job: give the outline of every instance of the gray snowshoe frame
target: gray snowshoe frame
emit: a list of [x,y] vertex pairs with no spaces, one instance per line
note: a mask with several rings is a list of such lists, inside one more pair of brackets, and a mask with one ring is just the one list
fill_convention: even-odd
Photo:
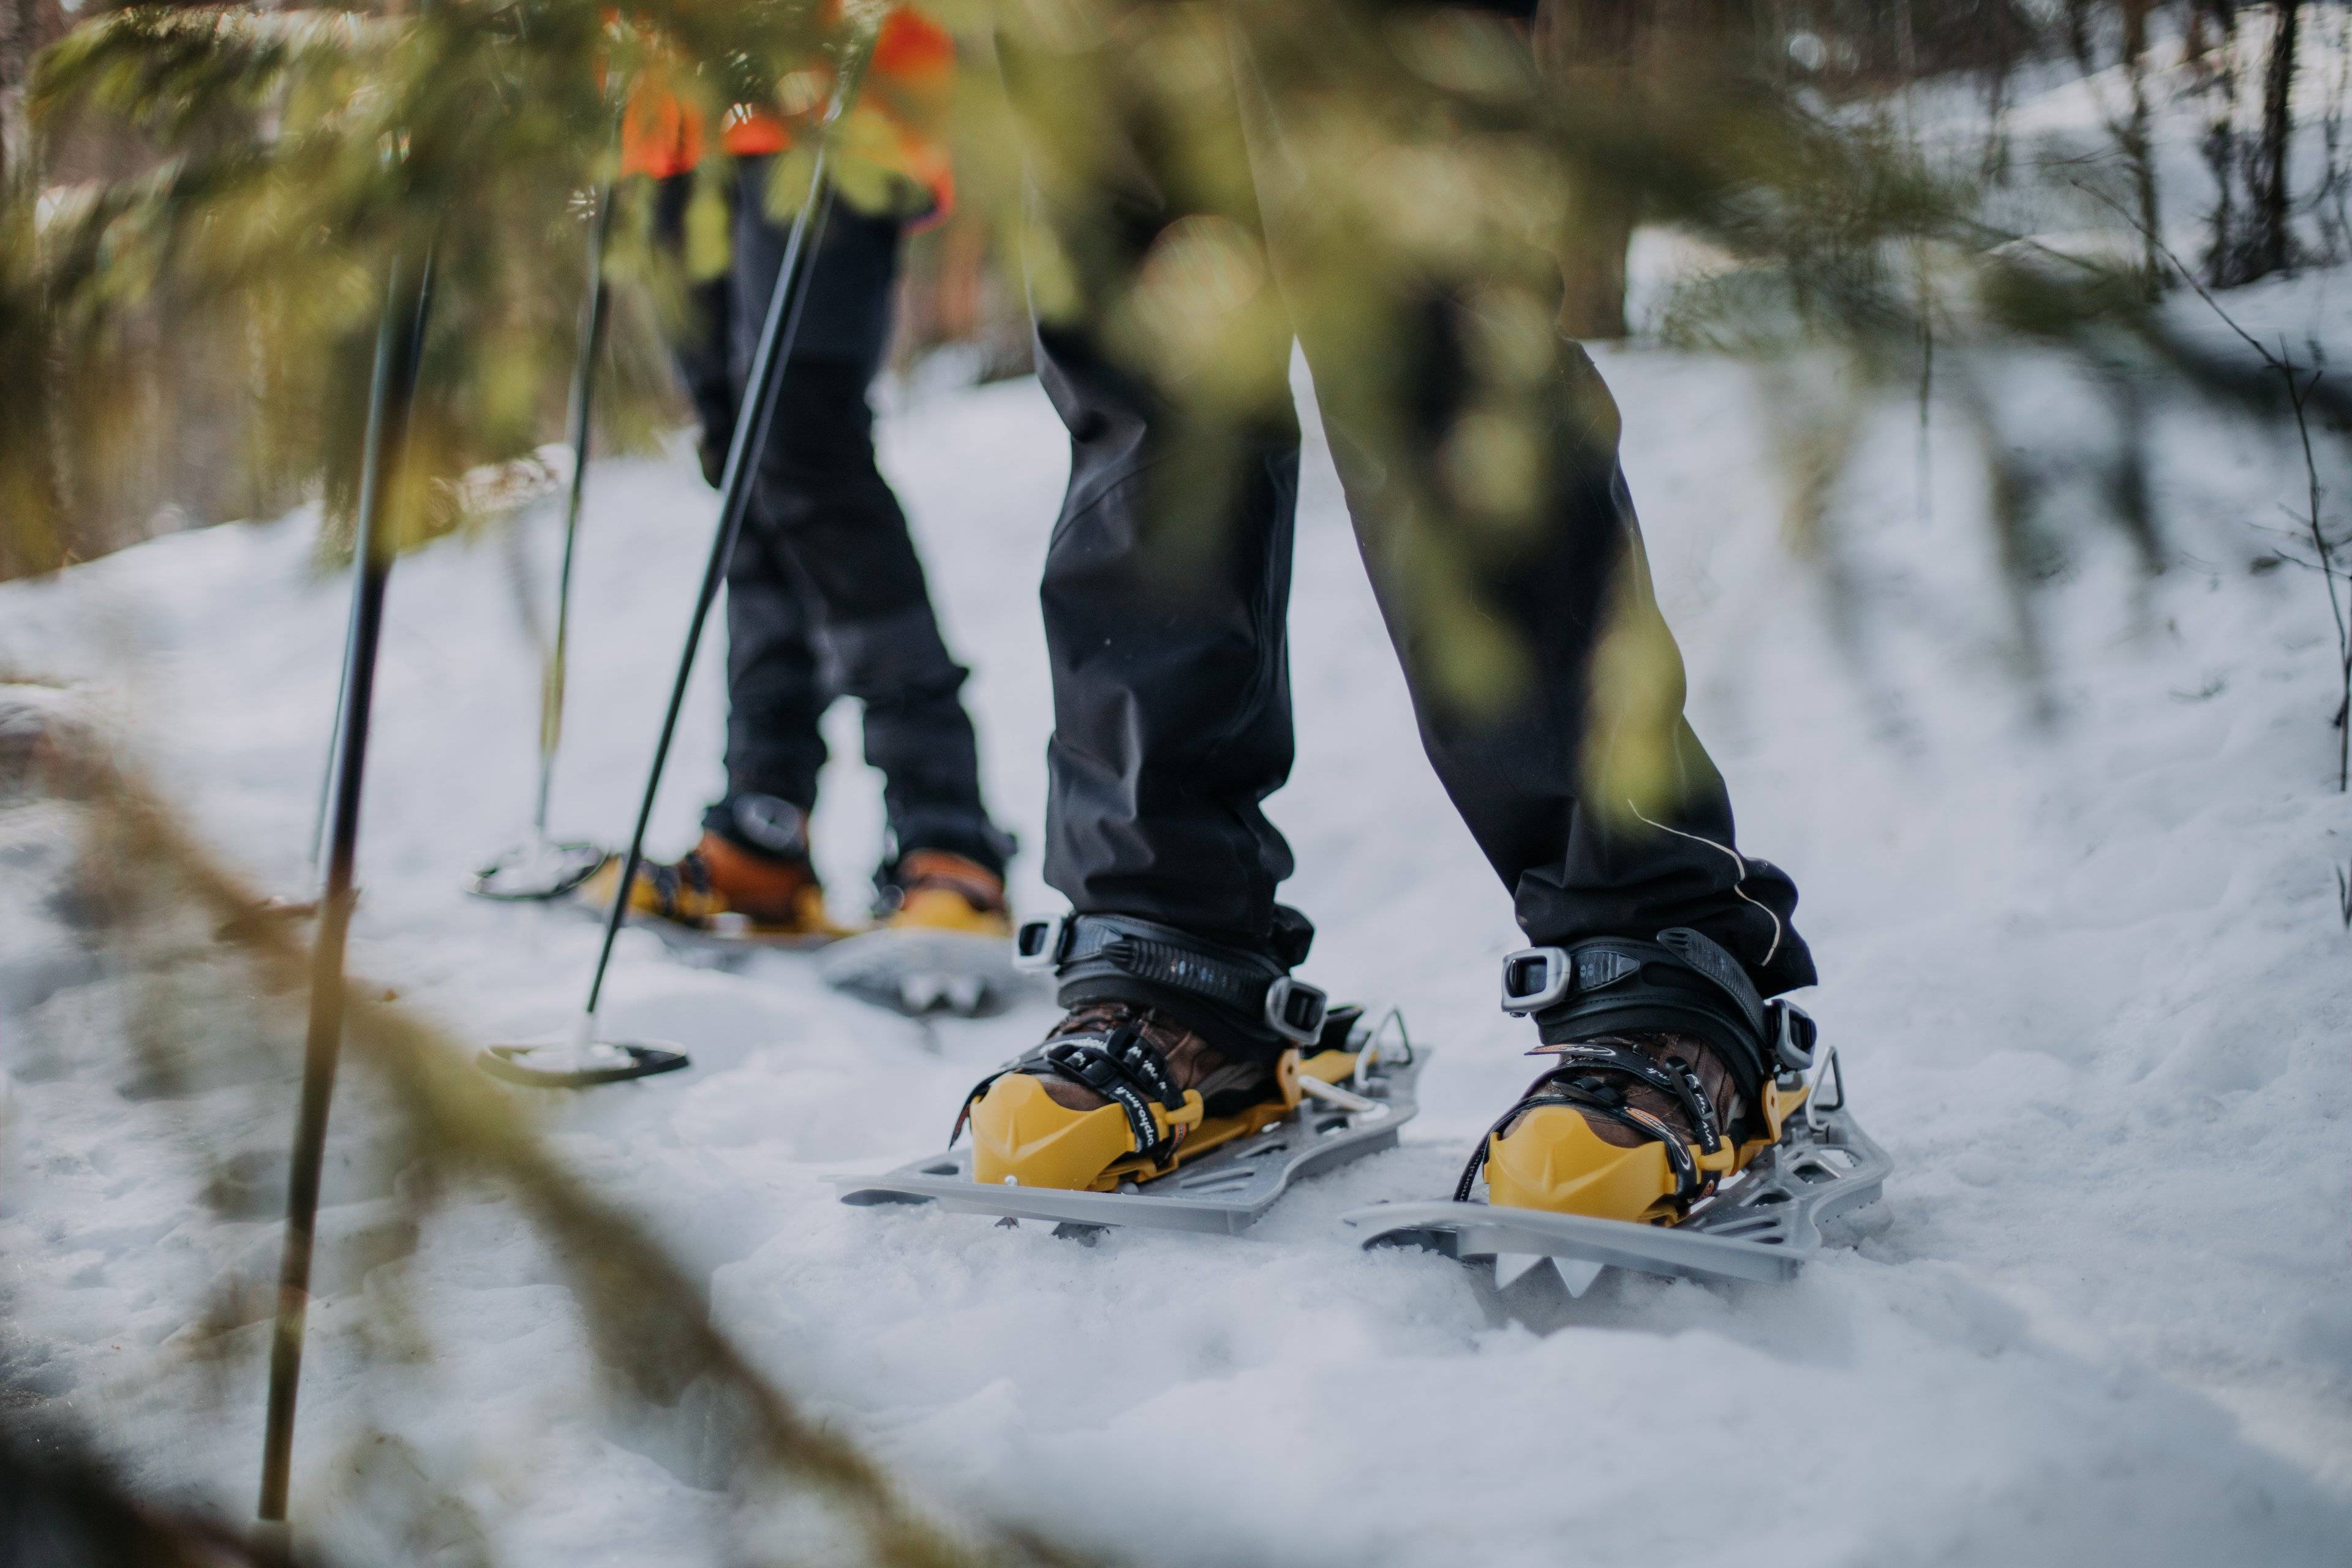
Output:
[[1603,1267],[1704,1281],[1786,1281],[1822,1248],[1828,1222],[1879,1198],[1893,1161],[1852,1118],[1833,1048],[1822,1045],[1807,1079],[1813,1089],[1773,1146],[1760,1153],[1740,1178],[1672,1227],[1464,1201],[1374,1205],[1342,1215],[1342,1222],[1365,1233],[1364,1247],[1422,1247],[1470,1264],[1493,1260],[1497,1284],[1507,1284],[1528,1264],[1550,1258],[1571,1294],[1580,1296]]

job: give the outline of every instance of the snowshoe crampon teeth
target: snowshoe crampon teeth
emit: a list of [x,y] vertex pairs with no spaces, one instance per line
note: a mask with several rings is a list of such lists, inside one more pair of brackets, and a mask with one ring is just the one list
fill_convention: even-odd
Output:
[[898,981],[900,1010],[918,1017],[942,1008],[958,1016],[976,1016],[987,999],[986,978],[976,974],[926,973],[908,973]]
[[[983,1184],[1014,1183],[1022,1186],[1108,1191],[1118,1184],[1112,1167],[1138,1153],[1127,1115],[1115,1104],[1080,1111],[1054,1102],[1038,1079],[1024,1073],[1008,1073],[997,1079],[971,1110],[974,1181]],[[1204,1109],[1199,1093],[1187,1090],[1183,1108],[1172,1116],[1155,1104],[1151,1113],[1163,1131],[1199,1124]]]
[[1538,1254],[1505,1252],[1496,1254],[1493,1259],[1494,1281],[1497,1290],[1507,1289],[1528,1274],[1548,1271],[1570,1298],[1581,1298],[1606,1266],[1596,1260]]

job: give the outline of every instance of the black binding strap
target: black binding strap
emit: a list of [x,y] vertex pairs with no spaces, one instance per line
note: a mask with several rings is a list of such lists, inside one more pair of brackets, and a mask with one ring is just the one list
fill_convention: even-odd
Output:
[[1526,949],[1504,960],[1503,1009],[1517,1016],[1533,1015],[1547,1045],[1574,1044],[1609,1036],[1675,1033],[1697,1036],[1717,1049],[1749,1107],[1759,1105],[1766,1079],[1790,1063],[1782,1037],[1801,1032],[1791,1021],[1803,1016],[1781,1003],[1766,1003],[1739,963],[1717,943],[1694,929],[1676,927],[1659,931],[1654,941],[1619,937],[1593,937],[1567,947]]
[[1163,1055],[1129,1022],[1105,1037],[1066,1037],[1050,1039],[982,1080],[967,1097],[950,1135],[951,1147],[969,1121],[971,1109],[997,1079],[1011,1073],[1059,1077],[1092,1090],[1120,1107],[1129,1122],[1136,1151],[1157,1159],[1164,1141],[1149,1108],[1155,1100],[1172,1114],[1185,1104]]
[[1212,942],[1175,927],[1130,916],[1087,913],[1025,923],[1015,941],[1022,967],[1053,973],[1065,987],[1114,974],[1211,1003],[1297,1046],[1312,1045],[1321,1034],[1328,1002],[1323,991],[1292,978],[1286,966],[1272,956]]

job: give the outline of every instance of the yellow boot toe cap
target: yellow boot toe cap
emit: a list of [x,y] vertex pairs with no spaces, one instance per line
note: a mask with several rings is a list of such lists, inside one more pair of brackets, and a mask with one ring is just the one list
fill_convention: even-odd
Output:
[[1082,1190],[1096,1186],[1114,1163],[1135,1152],[1127,1115],[1114,1104],[1076,1111],[1053,1101],[1037,1077],[1012,1072],[998,1079],[971,1110],[975,1182],[999,1185],[1010,1179],[1021,1185]]
[[1507,1135],[1491,1138],[1486,1169],[1490,1202],[1500,1206],[1520,1207],[1642,1223],[1671,1215],[1676,1182],[1663,1145],[1646,1141],[1633,1148],[1622,1148],[1601,1140],[1579,1112],[1561,1106],[1542,1106],[1526,1112]]

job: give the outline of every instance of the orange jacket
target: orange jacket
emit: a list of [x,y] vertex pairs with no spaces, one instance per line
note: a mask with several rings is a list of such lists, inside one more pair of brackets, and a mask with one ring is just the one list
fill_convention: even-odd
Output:
[[[877,36],[872,58],[856,100],[838,127],[838,159],[845,186],[861,172],[893,176],[907,198],[899,204],[933,219],[946,216],[954,197],[951,168],[938,131],[953,85],[954,45],[948,32],[908,5],[891,10]],[[667,177],[693,169],[704,155],[705,131],[699,112],[650,76],[635,87],[623,116],[622,172]],[[821,106],[830,80],[810,78],[780,83],[777,104],[735,106],[725,117],[721,141],[730,155],[750,156],[782,152],[793,144],[793,133],[782,109],[788,98],[808,101],[803,118]]]

